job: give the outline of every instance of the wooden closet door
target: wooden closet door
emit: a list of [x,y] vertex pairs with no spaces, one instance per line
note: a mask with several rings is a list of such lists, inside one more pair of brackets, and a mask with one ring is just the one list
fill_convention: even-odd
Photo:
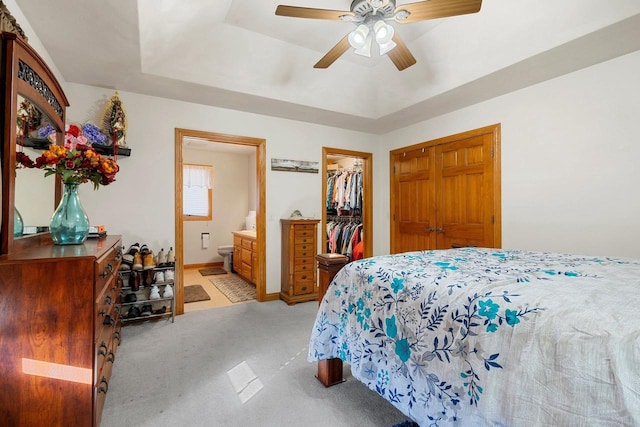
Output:
[[493,185],[492,135],[485,134],[435,147],[436,167],[437,208],[436,249],[446,249],[454,247],[473,246],[494,247],[493,218],[494,194]]
[[392,253],[429,249],[435,247],[436,230],[435,189],[435,152],[434,147],[424,147],[405,152],[393,154],[393,169],[394,181],[392,195],[392,199],[394,234],[394,241],[392,245]]
[[394,150],[390,152],[391,172],[390,208],[392,213],[390,252],[395,253],[419,250],[438,249],[467,246],[501,247],[500,184],[500,166],[499,157],[500,125],[498,124],[430,141],[419,145]]

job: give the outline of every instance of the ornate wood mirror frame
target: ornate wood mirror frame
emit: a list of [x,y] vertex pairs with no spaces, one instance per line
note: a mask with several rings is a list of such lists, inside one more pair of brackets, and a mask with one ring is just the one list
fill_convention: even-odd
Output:
[[[16,33],[2,31],[1,36],[2,42],[0,56],[1,60],[0,75],[1,89],[3,102],[0,106],[2,117],[0,130],[3,138],[0,154],[2,173],[2,204],[0,234],[0,254],[9,254],[51,238],[47,232],[14,239],[13,229],[16,183],[16,177],[17,113],[19,106],[19,98],[27,100],[39,110],[56,130],[56,144],[63,144],[66,108],[69,104],[57,80],[42,58]],[[61,183],[56,175],[54,205],[51,209],[52,213],[61,196]]]

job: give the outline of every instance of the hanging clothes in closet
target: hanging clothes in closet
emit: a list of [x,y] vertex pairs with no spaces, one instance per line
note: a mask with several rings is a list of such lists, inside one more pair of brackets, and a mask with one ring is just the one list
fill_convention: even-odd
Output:
[[327,249],[329,253],[338,253],[347,256],[351,262],[362,257],[361,249],[356,249],[362,246],[362,224],[360,218],[356,218],[352,217],[348,218],[335,216],[328,221],[326,230],[327,236]]
[[362,202],[363,191],[362,193],[363,178],[361,170],[343,170],[328,174],[327,183],[327,213],[342,216],[342,215],[351,216],[359,216],[362,208]]

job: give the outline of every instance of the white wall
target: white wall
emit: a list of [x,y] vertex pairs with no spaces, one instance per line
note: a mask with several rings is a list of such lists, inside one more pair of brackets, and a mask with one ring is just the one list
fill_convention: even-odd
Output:
[[[640,147],[637,128],[640,110],[640,51],[619,58],[385,135],[381,143],[387,153],[381,155],[376,172],[377,177],[387,176],[382,184],[376,186],[376,193],[387,195],[389,191],[388,150],[421,142],[497,123],[502,123],[502,193],[503,247],[600,255],[640,257],[640,198],[638,188],[640,181]],[[376,232],[389,235],[388,220]],[[385,195],[385,214],[389,214],[388,199]]]
[[[270,170],[270,158],[281,158],[322,162],[322,146],[374,153],[375,161],[378,137],[362,133],[299,122],[251,114],[126,92],[118,92],[126,110],[129,124],[127,142],[132,150],[131,157],[121,157],[118,162],[121,169],[114,183],[95,191],[89,186],[80,187],[80,198],[93,224],[106,224],[109,234],[122,234],[125,246],[135,242],[145,243],[155,250],[175,246],[174,208],[174,128],[183,128],[266,139],[266,203],[267,293],[278,292],[280,287],[280,218],[287,218],[296,208],[306,216],[320,216],[322,207],[322,179],[325,174],[297,173]],[[84,122],[89,119],[94,120],[114,91],[90,86],[68,83],[65,92],[72,106],[68,109],[68,121]],[[382,210],[383,196],[374,199],[374,211]]]
[[[250,188],[255,188],[255,155],[240,154],[183,149],[183,159],[184,163],[211,165],[213,169],[212,208],[212,221],[184,221],[183,237],[184,245],[184,265],[222,262],[223,258],[216,253],[218,246],[233,244],[233,238],[232,231],[244,229],[244,220],[249,211],[250,197]],[[210,237],[209,248],[202,248],[201,233],[209,233]],[[249,182],[250,176],[254,177],[253,185]]]

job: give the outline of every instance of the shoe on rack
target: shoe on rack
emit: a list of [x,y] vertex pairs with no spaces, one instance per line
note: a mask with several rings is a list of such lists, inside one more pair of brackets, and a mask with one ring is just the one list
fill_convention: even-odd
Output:
[[166,285],[163,291],[163,293],[162,297],[165,298],[172,298],[174,294],[173,295],[173,290],[171,285]]
[[127,303],[132,303],[137,302],[137,297],[135,293],[128,293],[124,298],[124,302]]
[[141,273],[145,287],[150,287],[154,282],[154,275],[152,270],[143,270]]
[[130,271],[133,259],[133,257],[131,257],[131,264],[128,264],[124,263],[124,257],[128,255],[124,255],[123,258],[123,263],[120,264],[119,269],[121,271]]
[[127,316],[127,318],[131,319],[132,318],[136,318],[141,316],[141,312],[139,308],[138,307],[134,305],[129,309]]
[[146,244],[143,244],[140,248],[140,252],[143,256],[146,255],[151,252],[149,248]]
[[164,252],[164,251],[163,247],[158,253],[156,258],[157,266],[159,267],[163,267],[166,262],[166,256]]
[[165,277],[163,272],[161,271],[157,271],[155,274],[155,279],[154,277],[155,283],[164,283],[165,281]]
[[167,309],[167,307],[166,306],[162,306],[162,308],[158,309],[153,311],[153,314],[162,314],[166,313]]
[[152,305],[150,304],[146,304],[142,306],[141,312],[141,316],[150,316],[152,313]]
[[174,272],[174,270],[166,270],[164,273],[164,275],[165,283],[169,283],[174,281],[175,277]]
[[171,266],[175,265],[175,257],[174,252],[172,247],[170,247],[170,249],[167,254],[166,264]]
[[121,266],[125,266],[128,267],[129,270],[133,264],[134,258],[134,256],[135,255],[126,253],[126,254],[123,255],[122,260]]
[[142,255],[141,256],[140,252],[136,252],[133,256],[133,263],[132,268],[135,270],[142,270],[143,268]]
[[146,270],[152,269],[156,267],[156,265],[153,254],[151,251],[149,252],[143,256],[143,269]]
[[150,294],[149,299],[154,300],[160,299],[160,295],[158,286],[154,284],[150,291]]
[[134,244],[130,246],[126,252],[126,254],[130,255],[134,255],[135,253],[140,251],[140,247],[139,243],[134,243]]
[[138,291],[140,286],[140,275],[141,274],[136,271],[132,271],[130,274],[129,279],[129,287],[134,291]]

